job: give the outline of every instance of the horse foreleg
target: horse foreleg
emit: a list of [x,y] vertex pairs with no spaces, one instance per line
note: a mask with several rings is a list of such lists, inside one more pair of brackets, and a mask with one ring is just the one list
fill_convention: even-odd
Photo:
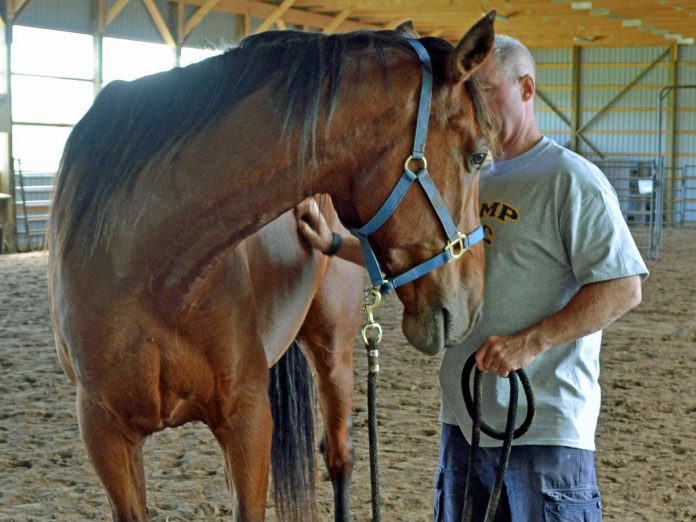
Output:
[[240,522],[260,522],[264,520],[270,460],[272,421],[267,389],[267,379],[252,393],[246,393],[245,396],[236,401],[234,411],[228,415],[217,426],[211,426],[211,430],[216,438],[224,454],[226,476],[230,492],[237,497],[236,519]]
[[117,521],[147,521],[146,491],[142,450],[144,435],[133,432],[126,432],[118,426],[113,416],[91,398],[82,388],[78,386],[76,401],[77,413],[81,433],[90,460],[109,497],[113,519]]
[[350,429],[350,417],[353,400],[353,377],[352,356],[353,342],[340,342],[336,336],[327,337],[308,328],[301,335],[302,342],[312,357],[317,374],[317,388],[325,429],[322,451],[332,484],[334,493],[335,521],[350,521],[350,478],[353,466],[353,450]]

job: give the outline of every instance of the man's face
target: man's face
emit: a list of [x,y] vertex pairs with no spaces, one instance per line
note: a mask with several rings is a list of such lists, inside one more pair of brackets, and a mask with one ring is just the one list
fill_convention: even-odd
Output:
[[477,73],[488,105],[500,120],[501,130],[499,138],[503,151],[507,145],[522,129],[525,117],[525,102],[523,98],[523,89],[519,78],[512,78],[511,74],[499,68],[496,56],[492,52],[478,70]]

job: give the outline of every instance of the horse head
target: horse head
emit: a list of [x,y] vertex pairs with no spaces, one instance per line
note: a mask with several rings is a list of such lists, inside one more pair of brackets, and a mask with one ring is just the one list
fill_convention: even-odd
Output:
[[[370,231],[367,249],[372,248],[385,277],[385,283],[442,252],[447,243],[457,258],[399,287],[396,291],[404,306],[402,329],[410,343],[424,353],[434,354],[465,339],[479,317],[483,296],[484,253],[481,242],[467,248],[468,234],[477,230],[478,240],[482,239],[478,208],[478,170],[495,135],[494,124],[472,81],[472,75],[490,52],[494,36],[492,12],[474,25],[454,48],[444,41],[433,38],[419,39],[432,61],[433,88],[424,157],[407,160],[417,148],[414,144],[414,132],[421,94],[420,84],[426,74],[412,62],[394,61],[386,54],[389,78],[388,99],[377,109],[366,99],[346,104],[367,117],[374,110],[381,114],[382,121],[391,119],[390,131],[382,127],[376,154],[362,176],[353,177],[350,196],[338,194],[335,198],[337,209],[347,225],[359,230],[369,228],[372,217],[384,211],[382,207],[399,181],[398,174],[405,171],[418,172],[426,168],[443,199],[438,202],[427,196],[427,191],[417,187],[407,191],[392,214],[376,229]],[[463,242],[454,245],[439,216],[438,205],[450,214]]]

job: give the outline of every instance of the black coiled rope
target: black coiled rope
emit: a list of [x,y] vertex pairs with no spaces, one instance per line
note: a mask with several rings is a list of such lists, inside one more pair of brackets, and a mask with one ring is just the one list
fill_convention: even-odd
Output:
[[[473,421],[472,436],[467,467],[463,518],[464,522],[472,521],[473,500],[470,490],[472,470],[480,443],[480,431],[493,438],[503,441],[503,445],[495,481],[487,506],[484,520],[479,522],[492,522],[495,517],[512,446],[512,441],[526,433],[531,425],[535,415],[535,407],[533,394],[529,380],[525,373],[522,369],[511,372],[508,378],[510,385],[510,398],[505,432],[496,431],[481,420],[481,381],[482,374],[477,367],[474,376],[474,395],[472,400],[469,383],[472,371],[475,367],[475,354],[472,354],[466,362],[462,373],[461,382],[462,391],[467,410]],[[518,379],[522,384],[527,400],[527,415],[521,426],[515,430],[518,401]]]

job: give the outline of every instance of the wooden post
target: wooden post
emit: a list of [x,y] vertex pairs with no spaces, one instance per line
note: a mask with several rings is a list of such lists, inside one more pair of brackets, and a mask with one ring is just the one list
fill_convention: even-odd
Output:
[[571,107],[571,136],[570,147],[573,151],[578,152],[579,146],[578,134],[580,111],[580,88],[581,46],[573,45],[572,52]]
[[106,9],[105,0],[91,0],[91,19],[93,43],[93,80],[94,96],[96,97],[100,91],[103,85],[103,40],[106,28]]
[[[10,194],[13,203],[15,195],[15,178],[13,152],[12,113],[12,90],[11,75],[12,71],[11,58],[11,50],[13,38],[13,28],[15,16],[19,12],[15,10],[15,0],[9,0],[5,2],[6,6],[4,20],[5,82],[4,89],[5,93],[4,100],[5,107],[2,113],[2,120],[0,124],[0,131],[7,134],[6,146],[1,147],[6,150],[6,156],[3,160],[4,165],[0,165],[0,170],[6,172],[6,176],[0,175],[0,191]],[[3,240],[8,247],[6,251],[16,251],[16,237],[15,233],[16,209],[14,204],[9,204],[9,210],[7,214],[7,220],[3,228]]]
[[[674,222],[673,208],[674,209],[673,201],[676,195],[675,189],[678,185],[675,181],[677,170],[677,144],[676,135],[677,103],[678,89],[672,89],[668,96],[667,108],[666,163],[666,171],[664,191],[666,222],[670,224]],[[678,72],[679,49],[678,45],[675,41],[670,48],[669,75],[667,85],[678,86]]]

